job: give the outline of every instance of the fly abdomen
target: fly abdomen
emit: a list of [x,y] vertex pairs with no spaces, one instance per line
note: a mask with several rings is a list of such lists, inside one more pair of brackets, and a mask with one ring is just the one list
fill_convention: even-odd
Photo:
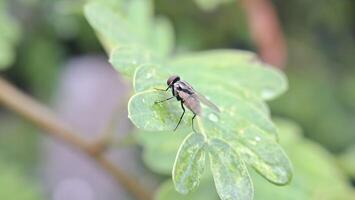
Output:
[[201,112],[201,106],[199,100],[195,99],[192,97],[188,98],[185,102],[184,100],[184,103],[188,109],[189,108],[194,114],[199,115]]

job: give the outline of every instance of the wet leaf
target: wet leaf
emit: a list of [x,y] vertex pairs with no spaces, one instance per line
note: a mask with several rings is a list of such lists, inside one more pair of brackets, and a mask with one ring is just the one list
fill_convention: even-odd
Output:
[[[246,51],[230,50],[218,50],[193,53],[167,58],[173,46],[172,33],[169,23],[163,20],[157,21],[152,17],[151,3],[135,0],[129,2],[125,13],[117,13],[99,5],[89,4],[86,8],[86,15],[90,22],[100,34],[120,47],[115,49],[111,55],[110,60],[117,70],[133,79],[135,93],[131,98],[128,105],[129,117],[135,126],[145,131],[164,134],[171,132],[177,124],[182,113],[181,103],[174,98],[162,103],[155,103],[173,96],[170,91],[161,91],[154,88],[163,89],[167,88],[166,81],[170,75],[178,75],[189,83],[200,93],[219,107],[222,113],[216,113],[207,106],[202,105],[202,112],[196,119],[195,127],[198,133],[189,136],[182,144],[176,160],[174,173],[175,187],[179,192],[185,193],[197,188],[199,176],[202,172],[203,144],[208,143],[210,147],[210,154],[215,162],[211,168],[214,173],[216,185],[220,196],[224,199],[251,199],[253,192],[247,169],[244,164],[250,165],[271,182],[278,184],[285,184],[290,181],[292,172],[290,162],[278,144],[277,130],[270,118],[269,109],[264,101],[275,98],[287,89],[287,80],[283,74],[258,60],[255,54]],[[152,164],[153,154],[166,147],[159,145],[155,148],[151,145],[144,150],[144,160],[156,170],[165,173],[171,164],[171,159],[166,160],[167,164]],[[191,120],[192,114],[188,109],[178,129],[191,133]],[[168,154],[162,154],[168,158],[174,149],[170,149]],[[154,25],[155,30],[147,30]],[[221,149],[230,152],[225,154]],[[202,140],[200,134],[204,135]],[[217,174],[221,171],[226,172]]]
[[[253,54],[244,52],[239,55],[237,51],[220,50],[211,52],[203,52],[199,55],[176,58],[167,61],[169,67],[162,67],[158,65],[148,64],[139,66],[134,75],[134,88],[136,92],[129,102],[129,118],[139,128],[150,131],[172,131],[176,125],[182,113],[181,105],[175,98],[163,103],[154,103],[160,100],[166,99],[172,96],[171,91],[165,92],[153,88],[163,89],[167,87],[166,80],[170,75],[178,74],[193,86],[195,90],[202,94],[218,106],[222,113],[217,113],[202,104],[203,109],[202,114],[196,118],[196,124],[198,131],[207,136],[205,141],[210,142],[212,138],[220,138],[237,153],[239,161],[251,166],[264,177],[273,183],[281,185],[287,184],[291,180],[292,174],[292,167],[286,155],[278,143],[277,130],[269,116],[269,111],[262,98],[273,98],[281,93],[287,85],[286,80],[281,73],[270,68],[265,70],[261,62],[256,60]],[[185,129],[191,128],[192,112],[187,112],[179,128]],[[248,84],[245,77],[235,81],[232,76],[241,72],[251,80],[258,82],[258,84]],[[271,96],[266,97],[261,94],[265,89],[263,82],[273,87],[269,87]],[[208,58],[218,58],[222,61],[218,64],[213,60],[207,62]],[[203,59],[198,67],[192,67],[198,64],[198,59]],[[221,60],[224,53],[229,60]],[[272,81],[268,79],[276,79],[279,81]],[[249,61],[251,67],[246,66]],[[250,196],[243,196],[243,198],[250,198]]]
[[219,200],[219,198],[214,187],[213,183],[213,179],[210,177],[204,177],[206,178],[202,178],[200,185],[197,190],[195,190],[186,195],[181,194],[179,193],[175,190],[173,182],[169,180],[165,182],[160,186],[156,196],[155,199],[158,200],[211,200]]
[[[99,37],[109,53],[116,48],[122,46],[138,46],[142,48],[147,49],[155,53],[156,56],[162,58],[171,53],[174,43],[173,31],[169,21],[165,18],[161,18],[155,19],[153,13],[152,2],[148,0],[132,0],[121,3],[125,9],[114,9],[110,3],[93,1],[85,5],[85,15],[90,24],[97,32]],[[109,59],[116,60],[115,56]],[[123,57],[119,54],[113,54],[116,55]]]
[[186,194],[191,191],[195,189],[199,185],[200,179],[204,171],[205,163],[205,151],[204,153],[205,140],[204,136],[198,133],[192,133],[186,137],[186,138],[182,143],[177,154],[172,174],[173,181],[175,185],[176,190],[181,193]]
[[[291,121],[283,119],[275,119],[277,126],[280,131],[280,141],[286,152],[290,155],[290,159],[293,161],[295,174],[294,178],[290,184],[285,186],[280,186],[271,184],[256,173],[249,171],[253,180],[253,184],[255,188],[255,200],[263,200],[267,199],[282,200],[286,199],[297,200],[314,200],[323,199],[330,200],[343,199],[349,200],[353,199],[354,192],[347,180],[340,172],[338,168],[333,161],[335,159],[319,145],[303,137],[301,128],[296,124]],[[173,183],[170,180],[165,182],[158,190],[156,196],[158,200],[169,199],[175,200],[180,199],[200,199],[213,200],[218,199],[213,182],[209,176],[205,175],[202,179],[199,188],[187,195],[182,195],[174,191]],[[167,142],[171,143],[174,137],[162,138],[155,137],[154,143],[160,143]],[[142,144],[147,147],[148,143],[147,141]],[[175,151],[179,148],[176,144]],[[171,153],[170,157],[176,156]],[[155,161],[159,162],[160,158]],[[174,140],[181,141],[179,139]]]
[[135,39],[139,37],[132,31],[132,29],[127,20],[125,20],[123,15],[117,11],[110,8],[109,6],[102,2],[97,2],[93,1],[85,5],[85,15],[90,24],[97,32],[105,44],[109,51],[116,47],[120,45],[132,45],[140,42]]
[[144,64],[157,63],[158,63],[157,59],[153,54],[148,51],[143,49],[143,48],[135,46],[120,46],[122,47],[115,48],[112,53],[110,57],[110,62],[116,70],[121,72],[121,73],[130,77],[132,77],[137,67]]
[[222,200],[231,200],[229,199],[238,200],[240,199],[245,200],[249,200],[253,199],[253,189],[252,182],[249,176],[247,169],[240,156],[226,143],[221,140],[217,139],[213,139],[209,144],[208,148],[209,150],[210,164],[215,184],[218,194]]
[[[171,60],[170,66],[175,69],[181,72],[181,76],[192,79],[193,71],[199,70],[209,71],[209,72],[206,78],[210,81],[218,82],[219,81],[231,84],[243,88],[249,92],[254,94],[266,100],[271,100],[287,90],[287,82],[285,77],[281,72],[262,62],[252,53],[244,51],[234,50],[209,50],[211,51],[200,52],[189,54],[185,56],[180,56]],[[229,81],[221,81],[225,79]],[[212,72],[216,71],[216,73]]]

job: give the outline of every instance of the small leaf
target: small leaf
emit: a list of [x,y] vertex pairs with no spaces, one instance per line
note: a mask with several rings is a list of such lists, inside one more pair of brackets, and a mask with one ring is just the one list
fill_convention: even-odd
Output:
[[110,57],[110,62],[114,67],[115,69],[121,73],[130,77],[133,77],[133,75],[137,67],[144,64],[157,63],[156,59],[150,52],[146,51],[142,48],[135,46],[120,46],[122,47],[115,48],[112,53]]
[[160,17],[156,19],[154,26],[153,34],[151,42],[154,44],[150,45],[155,48],[155,52],[162,57],[166,57],[170,55],[171,54],[174,47],[174,43],[175,39],[174,34],[174,30],[170,22],[170,21],[163,17]]
[[252,176],[255,188],[255,200],[263,200],[267,199],[280,200],[288,199],[293,200],[307,199],[308,200],[316,200],[320,199],[325,200],[337,200],[335,199],[349,200],[354,199],[354,191],[345,176],[339,171],[339,167],[334,162],[334,157],[321,146],[303,137],[302,136],[302,131],[298,125],[290,121],[277,119],[277,124],[280,131],[280,138],[281,144],[285,149],[293,163],[295,174],[296,174],[290,184],[282,187],[270,184],[259,176]]
[[279,144],[273,139],[262,133],[255,127],[247,127],[242,130],[237,136],[236,140],[231,141],[231,143],[237,142],[236,146],[239,153],[245,162],[250,165],[269,181],[280,185],[284,185],[290,182],[292,177],[292,169],[291,164],[289,160]]
[[150,0],[130,0],[127,7],[127,17],[132,25],[132,29],[133,28],[135,33],[139,34],[139,37],[142,38],[142,41],[148,41],[150,36],[150,32],[152,31],[154,13],[153,12],[153,6]]
[[102,36],[105,43],[109,45],[109,50],[111,50],[119,45],[130,45],[139,43],[137,34],[132,31],[128,23],[121,14],[107,6],[104,2],[94,2],[94,1],[85,5],[85,15],[91,26],[98,32],[100,36]]
[[[137,93],[130,98],[128,105],[128,116],[134,125],[139,128],[143,129],[147,131],[173,131],[173,130],[177,124],[182,113],[183,112],[181,108],[180,103],[173,99],[169,101],[173,102],[165,102],[156,104],[155,101],[164,100],[171,96],[164,92],[152,90],[148,90],[144,92]],[[190,123],[190,120],[192,116],[190,112],[186,112],[185,116],[182,121],[180,127],[183,127]]]
[[[113,6],[108,2],[90,2],[85,5],[85,15],[91,26],[95,29],[108,52],[111,52],[114,48],[122,46],[139,46],[148,49],[160,58],[164,58],[171,53],[174,43],[173,31],[169,21],[165,18],[159,18],[155,20],[153,12],[152,3],[150,0],[133,0],[122,3],[125,5]],[[117,9],[117,7],[124,7],[121,9]]]
[[246,167],[239,155],[226,143],[218,139],[214,139],[210,141],[208,148],[209,150],[210,162],[211,168],[217,191],[219,195],[222,200],[253,200],[253,189],[252,182]]
[[191,191],[198,187],[200,179],[204,171],[205,161],[205,154],[204,150],[205,142],[204,136],[198,133],[192,133],[187,136],[181,145],[177,154],[172,174],[173,181],[175,185],[176,190],[182,194],[186,194]]
[[210,11],[216,9],[220,4],[230,2],[233,0],[195,0],[196,4],[202,9],[206,11]]
[[135,92],[141,92],[147,90],[153,89],[155,88],[164,89],[168,86],[164,83],[167,81],[164,81],[169,75],[165,68],[159,67],[155,65],[151,65],[150,64],[146,65],[143,65],[138,68],[137,69],[134,75],[134,82],[133,84]]
[[200,185],[197,190],[195,190],[186,195],[181,194],[177,192],[174,188],[174,184],[171,180],[165,181],[159,188],[155,196],[155,200],[219,200],[219,198],[215,190],[212,177],[208,176],[209,177],[202,177]]
[[9,13],[8,3],[10,3],[10,1],[0,1],[0,70],[6,69],[7,68],[14,62],[15,58],[15,50],[16,44],[17,44],[21,34],[19,25]]
[[286,90],[288,86],[286,77],[278,70],[258,60],[254,54],[245,51],[231,50],[212,50],[209,51],[194,53],[184,56],[179,56],[171,60],[170,65],[173,69],[172,70],[181,72],[180,75],[189,78],[194,78],[192,76],[193,72],[200,71],[205,71],[209,72],[208,80],[214,82],[218,82],[222,79],[231,84],[236,85],[247,90],[264,99],[269,100],[275,98]]
[[7,40],[4,38],[0,38],[0,70],[5,69],[11,65],[11,63],[13,63],[15,57],[14,53],[14,49],[5,41],[3,40]]

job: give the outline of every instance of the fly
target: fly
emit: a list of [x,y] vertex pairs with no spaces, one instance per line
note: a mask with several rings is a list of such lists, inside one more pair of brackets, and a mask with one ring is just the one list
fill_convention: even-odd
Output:
[[181,80],[179,76],[175,75],[174,76],[170,76],[167,82],[168,87],[164,90],[162,89],[158,89],[156,90],[167,91],[170,89],[172,90],[172,94],[173,96],[166,99],[160,101],[156,101],[155,104],[164,102],[173,99],[174,97],[179,101],[180,101],[183,112],[175,128],[174,127],[174,131],[178,128],[185,113],[185,109],[184,105],[194,114],[192,118],[192,128],[194,132],[196,132],[193,123],[196,116],[201,114],[201,107],[200,102],[201,102],[212,109],[217,112],[220,112],[219,108],[202,95],[195,91],[190,84],[185,81]]

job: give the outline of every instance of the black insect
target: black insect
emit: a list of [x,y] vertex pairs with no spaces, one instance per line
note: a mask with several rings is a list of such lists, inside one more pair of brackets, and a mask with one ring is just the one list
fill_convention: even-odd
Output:
[[175,75],[174,76],[170,76],[167,82],[168,87],[164,90],[162,89],[158,89],[156,90],[167,91],[171,88],[172,90],[172,94],[173,96],[166,99],[159,101],[154,102],[157,103],[161,103],[167,101],[176,97],[177,100],[181,102],[181,105],[183,112],[178,122],[178,123],[174,129],[174,131],[177,129],[185,113],[185,109],[184,105],[190,110],[193,112],[192,123],[192,129],[196,132],[193,125],[194,119],[196,116],[201,114],[201,107],[200,102],[201,102],[212,109],[217,112],[220,112],[219,108],[214,104],[207,99],[202,95],[195,91],[190,84],[185,81],[181,80],[179,76]]

